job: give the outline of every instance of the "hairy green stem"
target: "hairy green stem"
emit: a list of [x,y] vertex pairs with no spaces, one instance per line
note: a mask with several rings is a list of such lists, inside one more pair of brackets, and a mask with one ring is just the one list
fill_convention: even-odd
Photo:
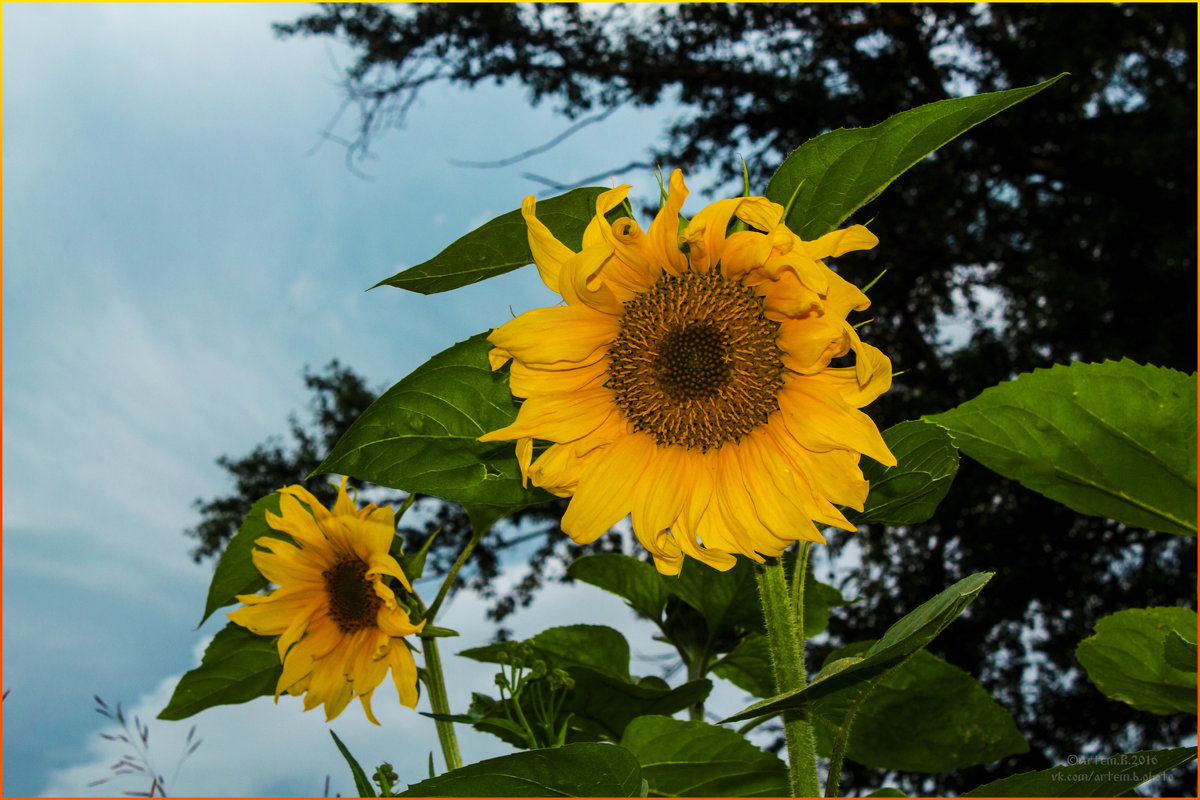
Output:
[[[777,560],[760,568],[756,571],[774,669],[777,694],[801,688],[806,685],[806,673],[803,656],[803,631],[797,625],[797,612],[793,609],[782,564]],[[787,746],[792,797],[817,797],[818,793],[815,746],[811,722],[806,711],[788,710],[783,715],[785,738]]]
[[[424,676],[432,710],[436,714],[451,714],[449,707],[436,637],[422,637],[425,665]],[[454,729],[454,723],[444,720],[434,720],[448,771],[463,767],[462,759]]]
[[848,732],[844,728],[835,736],[826,783],[825,798],[836,798],[838,794],[843,763],[848,737]]

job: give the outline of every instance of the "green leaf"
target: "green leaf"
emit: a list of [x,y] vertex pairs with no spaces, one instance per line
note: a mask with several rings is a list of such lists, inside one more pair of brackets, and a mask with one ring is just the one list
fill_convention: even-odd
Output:
[[523,507],[551,499],[551,495],[539,489],[523,487],[512,443],[478,442],[478,436],[509,424],[516,418],[517,406],[510,392],[506,370],[492,373],[486,356],[492,347],[482,333],[442,351],[379,397],[349,428],[313,474],[346,474],[387,487],[434,496],[464,505],[472,515],[473,524],[487,523]]
[[883,437],[899,463],[893,467],[885,467],[870,458],[862,464],[864,476],[870,483],[870,490],[862,512],[847,511],[847,519],[853,523],[879,523],[895,526],[924,522],[930,518],[949,489],[957,470],[959,461],[958,450],[950,436],[942,427],[919,420],[901,422],[883,432]]
[[573,578],[598,587],[622,597],[636,612],[657,623],[661,618],[669,593],[663,578],[654,566],[633,557],[617,553],[602,553],[580,557],[567,566],[567,573]]
[[1126,703],[1138,709],[1158,714],[1168,714],[1178,712],[1197,713],[1197,675],[1195,669],[1195,645],[1192,644],[1190,670],[1177,669],[1166,661],[1166,648],[1169,634],[1174,633],[1194,638],[1197,627],[1197,613],[1187,608],[1158,607],[1124,610],[1103,618],[1095,626],[1096,633],[1079,644],[1075,656],[1098,689],[1109,697]]
[[334,740],[337,747],[349,766],[354,780],[355,785],[360,797],[376,797],[375,792],[365,773],[359,764],[335,733],[331,729],[330,733]]
[[634,755],[618,745],[595,743],[575,743],[556,748],[517,753],[475,763],[409,786],[408,790],[397,795],[404,797],[638,797],[642,782],[639,765]]
[[182,676],[168,704],[157,717],[166,720],[180,720],[216,705],[242,703],[264,695],[273,695],[282,670],[275,637],[260,637],[231,622],[215,636],[205,651],[200,665]]
[[[1175,631],[1169,631],[1164,644],[1163,658],[1167,665],[1175,669],[1185,672],[1197,673],[1197,642],[1188,640]],[[1194,636],[1195,630],[1191,632]]]
[[902,662],[931,641],[977,597],[994,573],[977,573],[961,580],[905,616],[891,627],[863,655],[839,660],[826,665],[811,684],[803,688],[784,693],[752,705],[722,721],[731,722],[779,713],[790,708],[798,708],[846,690],[852,690],[842,697],[849,697],[854,692],[866,693],[876,679]]
[[563,712],[574,714],[577,720],[586,720],[597,732],[615,741],[620,739],[628,724],[636,718],[647,715],[670,715],[703,701],[711,691],[712,683],[707,679],[691,681],[673,689],[656,680],[643,679],[637,683],[620,680],[609,674],[582,667],[572,667],[567,670],[575,682],[575,688],[568,693],[563,705]]
[[[1012,754],[1028,752],[1028,745],[1012,718],[972,676],[923,649],[883,676],[871,692],[864,697],[853,717],[845,757],[865,766],[887,770],[935,773],[953,771],[980,764],[989,764]],[[814,713],[834,727],[844,726],[845,702],[832,695],[814,704]]]
[[961,797],[1110,797],[1128,794],[1139,785],[1162,773],[1187,763],[1196,757],[1196,747],[1182,747],[1173,749],[1141,751],[1009,776],[963,793]]
[[[452,243],[433,258],[403,271],[377,284],[393,286],[427,295],[451,290],[506,273],[531,263],[533,259],[528,242],[527,226],[518,208],[495,218]],[[584,187],[538,202],[536,208],[537,217],[557,238],[574,251],[580,250],[584,230],[596,213],[596,198],[607,189],[600,187]]]
[[782,797],[790,794],[787,766],[774,754],[761,750],[734,731],[698,721],[681,721],[662,716],[643,716],[631,721],[619,743],[636,756],[652,797]]
[[909,797],[904,792],[893,787],[883,787],[868,794],[867,797]]
[[764,634],[751,633],[738,644],[736,648],[717,662],[712,671],[716,675],[727,680],[755,697],[769,697],[775,694],[775,680],[768,639]]
[[255,541],[259,538],[266,536],[292,541],[291,537],[268,526],[265,515],[268,510],[277,515],[281,512],[278,493],[274,493],[256,501],[227,545],[216,566],[209,588],[204,615],[201,620],[200,625],[217,609],[237,602],[237,595],[252,594],[267,586],[268,582],[253,564],[251,557]]
[[[630,651],[628,643],[621,633],[608,626],[578,624],[547,629],[526,641],[533,647],[531,655],[526,658],[525,665],[529,666],[535,658],[545,660],[547,669],[585,667],[613,676],[627,683],[631,680],[629,670]],[[512,642],[501,642],[461,651],[458,655],[485,663],[506,663],[513,646]]]
[[788,228],[808,241],[833,230],[853,212],[876,197],[893,181],[927,155],[981,122],[1041,91],[1060,79],[1060,75],[1035,86],[940,101],[899,113],[870,128],[834,130],[809,140],[787,157],[771,179],[765,192],[766,198],[790,208],[786,219]]
[[426,538],[416,553],[403,553],[401,548],[399,554],[393,551],[400,549],[397,545],[400,541],[400,537],[394,540],[392,554],[401,566],[403,572],[412,582],[422,578],[428,552],[441,530],[437,528]]
[[753,562],[745,558],[738,558],[736,564],[729,570],[722,572],[694,559],[686,559],[677,578],[665,579],[668,590],[703,615],[708,625],[711,640],[715,640],[739,628],[763,631],[764,625]]
[[960,449],[987,467],[1080,513],[1112,518],[1127,525],[1192,536],[1196,534],[1197,463],[1196,459],[1197,401],[1196,378],[1174,370],[1124,361],[1095,364],[1078,363],[1037,370],[986,390],[977,397],[949,411],[926,418],[949,429]]

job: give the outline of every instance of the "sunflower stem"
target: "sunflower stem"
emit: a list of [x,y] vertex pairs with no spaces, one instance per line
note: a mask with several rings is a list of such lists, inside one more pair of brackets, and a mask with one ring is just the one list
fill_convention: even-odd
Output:
[[490,526],[473,531],[472,536],[447,574],[434,601],[425,616],[426,621],[432,622],[455,580],[459,571]]
[[[803,631],[797,620],[802,618],[802,590],[794,595],[797,606],[793,606],[782,564],[778,559],[756,570],[774,671],[777,694],[805,687],[807,679],[803,655]],[[819,793],[817,778],[815,746],[811,721],[807,711],[788,710],[784,712],[783,719],[788,755],[792,797],[816,797]],[[808,555],[806,551],[799,555],[798,562]]]
[[[445,682],[436,637],[421,636],[425,659],[424,679],[429,690],[429,697],[432,710],[435,714],[450,715],[450,711],[445,688]],[[459,571],[487,530],[486,526],[473,531],[472,536],[447,574],[432,605],[423,614],[424,622],[432,624]],[[434,720],[448,770],[460,769],[463,765],[453,723],[444,720]]]
[[[435,714],[446,715],[450,713],[436,637],[422,637],[425,664],[424,677],[428,689],[431,708]],[[435,723],[448,772],[463,767],[462,759],[454,729],[454,723],[439,718]]]

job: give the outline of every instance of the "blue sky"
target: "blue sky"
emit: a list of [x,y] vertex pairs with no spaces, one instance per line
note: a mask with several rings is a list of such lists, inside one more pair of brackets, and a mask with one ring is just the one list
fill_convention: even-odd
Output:
[[[664,128],[670,110],[622,111],[530,162],[488,171],[453,167],[449,158],[494,160],[542,143],[568,126],[548,109],[531,110],[519,89],[431,90],[414,108],[407,128],[379,139],[365,179],[351,173],[337,144],[314,145],[339,104],[336,68],[349,54],[323,41],[275,39],[268,25],[307,12],[303,5],[85,5],[6,5],[3,18],[4,229],[3,316],[3,638],[5,794],[112,794],[145,786],[119,781],[88,789],[122,753],[97,735],[106,722],[91,709],[93,693],[151,720],[221,621],[196,629],[211,567],[191,563],[183,530],[197,522],[192,500],[226,493],[229,482],[214,460],[286,431],[286,416],[308,406],[300,369],[339,358],[380,387],[391,385],[440,349],[548,299],[532,269],[432,299],[366,287],[416,262],[540,188],[519,176],[526,168],[570,182],[641,156]],[[151,722],[152,752],[168,776],[191,721],[204,741],[170,789],[190,795],[319,794],[329,773],[333,791],[353,792],[321,718],[287,699],[211,710],[185,723]],[[431,721],[395,706],[379,711],[384,731],[373,730],[353,708],[332,726],[367,763],[390,758],[404,777],[418,778],[435,740]],[[597,590],[553,588],[513,625],[518,636],[570,622],[608,622],[628,632],[637,652],[655,647],[622,604]],[[464,595],[449,606],[445,624],[463,631],[462,649],[490,636],[478,601]],[[451,656],[448,670],[461,698],[491,685],[491,670]],[[464,735],[465,757],[475,761],[504,751],[491,737]],[[616,176],[654,197],[651,174]]]

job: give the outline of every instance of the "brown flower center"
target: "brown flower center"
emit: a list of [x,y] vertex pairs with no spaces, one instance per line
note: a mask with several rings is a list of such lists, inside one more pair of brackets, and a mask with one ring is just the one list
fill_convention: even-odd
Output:
[[608,386],[614,390],[617,404],[637,430],[649,433],[663,446],[677,444],[704,451],[741,438],[764,423],[778,407],[777,394],[782,385],[782,363],[776,341],[780,325],[764,316],[762,300],[748,287],[725,277],[717,266],[706,273],[686,272],[679,276],[664,275],[653,288],[626,302],[620,330],[608,352],[610,362]]
[[367,565],[355,556],[344,556],[335,564],[323,572],[329,608],[328,615],[345,635],[376,625],[378,610],[383,602],[375,590],[373,582],[366,577]]

